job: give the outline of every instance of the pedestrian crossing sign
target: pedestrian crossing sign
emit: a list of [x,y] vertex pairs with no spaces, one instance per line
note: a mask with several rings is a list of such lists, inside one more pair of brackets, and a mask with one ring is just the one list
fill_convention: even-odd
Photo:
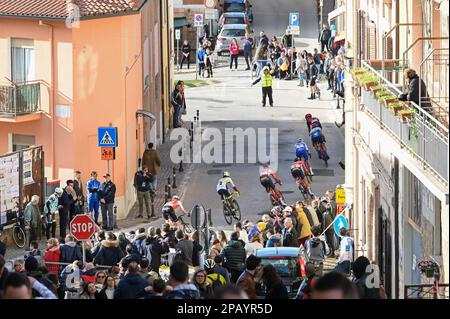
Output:
[[101,127],[99,128],[98,129],[98,146],[101,147],[117,147],[118,145],[118,139],[117,128],[115,127]]

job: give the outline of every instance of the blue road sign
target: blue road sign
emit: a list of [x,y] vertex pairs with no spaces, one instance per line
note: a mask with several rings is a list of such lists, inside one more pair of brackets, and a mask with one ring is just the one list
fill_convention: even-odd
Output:
[[118,139],[117,128],[115,127],[99,127],[98,130],[98,146],[101,147],[117,147],[118,145]]
[[335,232],[337,236],[341,237],[339,232],[341,228],[345,228],[348,229],[348,222],[346,218],[342,215],[339,215],[335,220],[333,225],[334,229]]
[[290,13],[289,18],[289,26],[292,27],[299,27],[300,15],[300,13],[296,12],[292,12],[294,13]]

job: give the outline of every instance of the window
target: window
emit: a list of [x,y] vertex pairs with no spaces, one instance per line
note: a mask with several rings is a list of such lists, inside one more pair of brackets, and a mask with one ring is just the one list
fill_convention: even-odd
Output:
[[36,144],[35,140],[35,136],[24,135],[16,134],[12,134],[11,140],[10,151],[14,152],[17,151],[28,148]]
[[241,37],[245,36],[245,30],[239,29],[224,29],[221,34],[221,36],[226,37]]
[[34,41],[29,39],[12,39],[11,52],[11,61],[12,65],[11,70],[11,78],[14,83],[21,83],[35,80],[35,58]]

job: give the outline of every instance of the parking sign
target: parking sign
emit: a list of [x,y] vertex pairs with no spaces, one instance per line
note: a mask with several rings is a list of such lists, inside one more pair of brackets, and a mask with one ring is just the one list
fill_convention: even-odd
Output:
[[289,20],[289,25],[291,28],[292,30],[292,27],[299,27],[300,14],[297,12],[293,13],[290,13]]
[[194,26],[197,27],[202,27],[203,25],[203,14],[195,14],[194,21]]

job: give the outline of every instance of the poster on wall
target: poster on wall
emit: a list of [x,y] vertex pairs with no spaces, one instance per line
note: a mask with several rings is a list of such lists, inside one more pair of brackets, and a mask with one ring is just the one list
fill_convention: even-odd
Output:
[[4,222],[4,216],[11,217],[15,215],[19,209],[19,198],[20,194],[19,185],[19,154],[7,155],[9,156],[0,157],[0,212],[2,217],[1,219],[2,225]]
[[29,185],[34,183],[33,174],[33,150],[28,150],[23,153],[23,184],[24,186]]

